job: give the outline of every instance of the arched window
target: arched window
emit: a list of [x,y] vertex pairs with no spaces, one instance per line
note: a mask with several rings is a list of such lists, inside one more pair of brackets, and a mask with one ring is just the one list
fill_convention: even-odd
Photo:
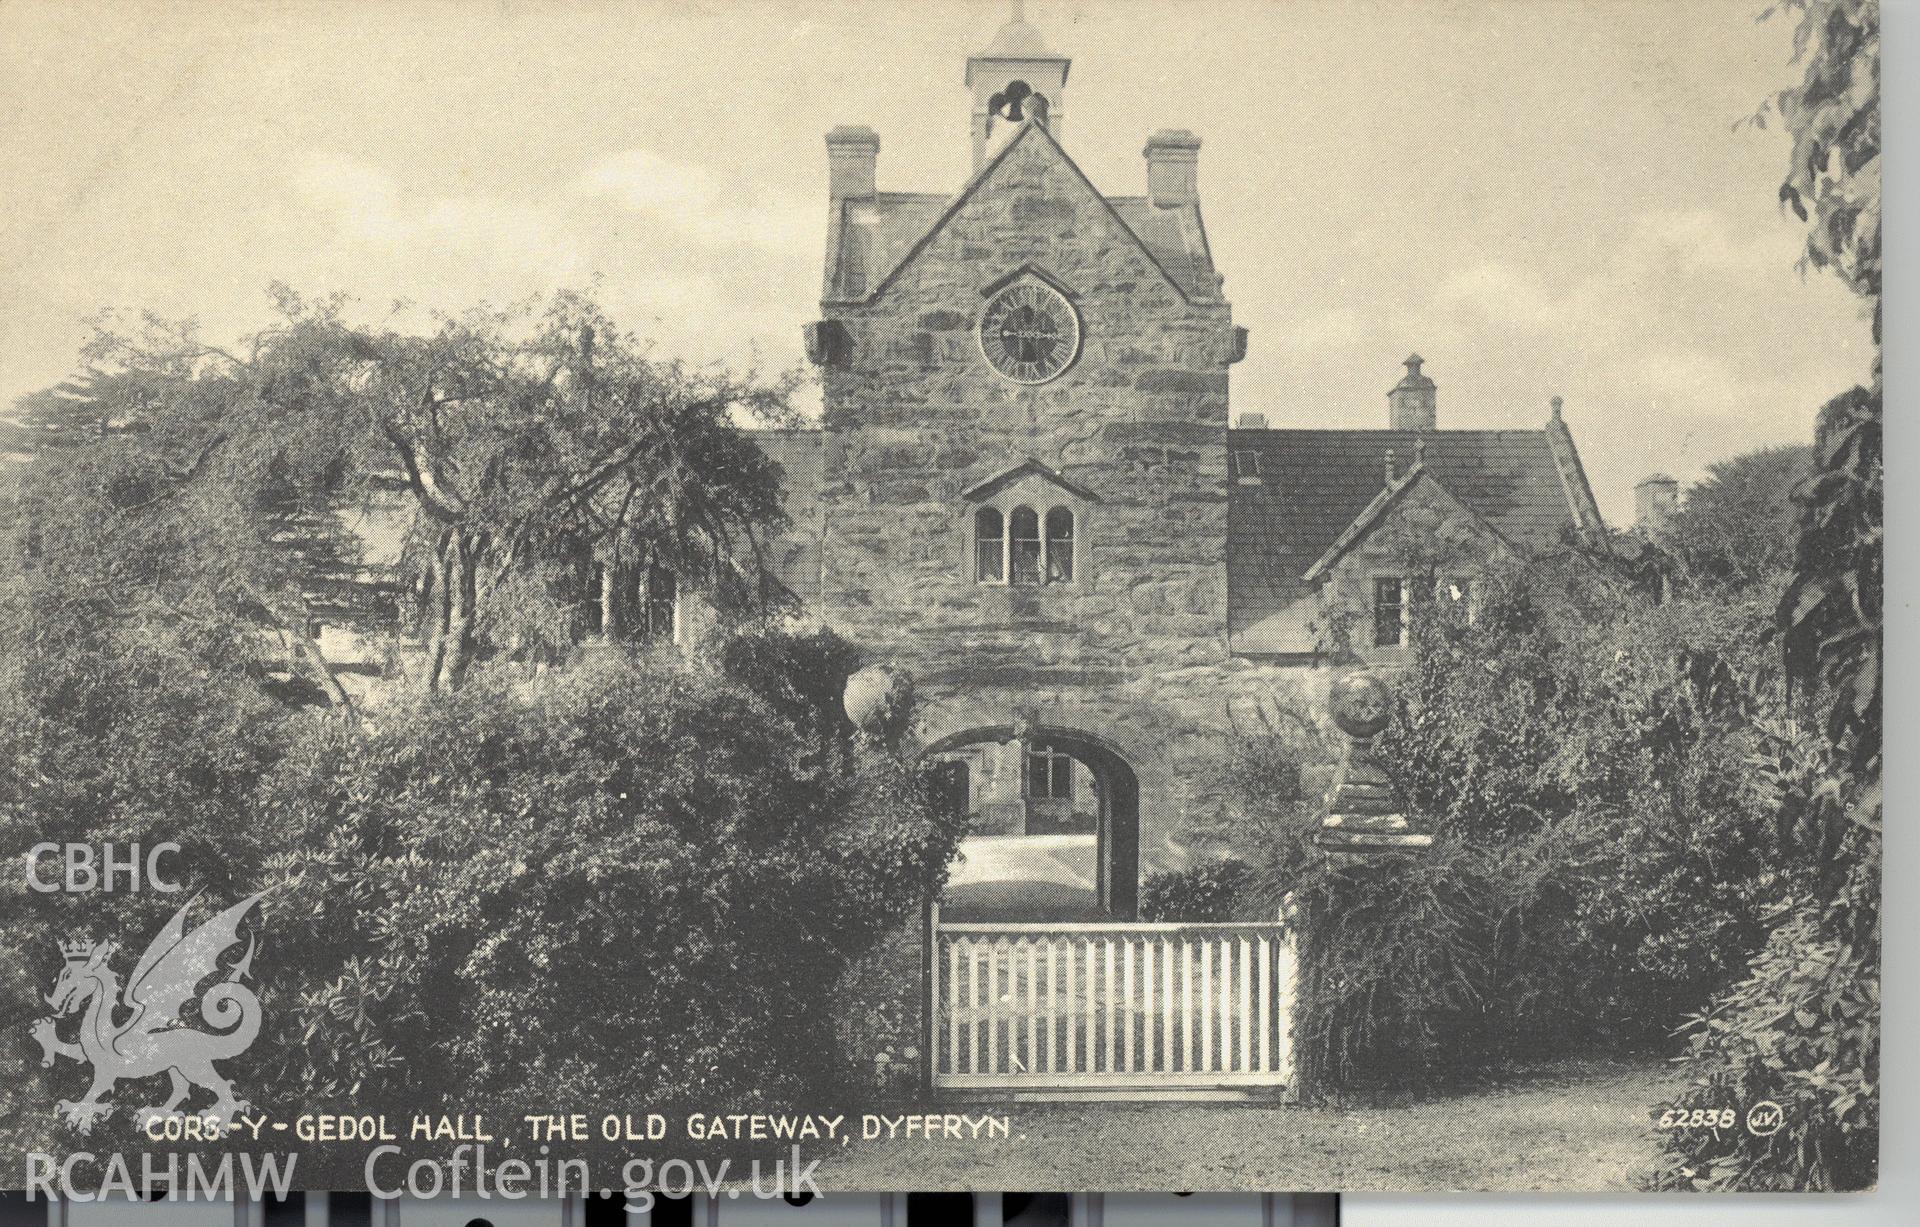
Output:
[[983,583],[1000,583],[1005,578],[1004,524],[1001,512],[993,507],[982,507],[976,513],[975,526],[976,581]]
[[1031,507],[1019,506],[1012,511],[1009,522],[1010,554],[1010,582],[1016,585],[1036,585],[1042,582],[1042,543],[1037,513]]
[[677,640],[677,578],[671,570],[661,566],[652,566],[646,573],[639,631],[642,638],[672,642]]
[[1048,582],[1053,583],[1071,582],[1074,577],[1074,519],[1072,511],[1066,507],[1055,507],[1048,512],[1045,523],[1046,537],[1045,548]]

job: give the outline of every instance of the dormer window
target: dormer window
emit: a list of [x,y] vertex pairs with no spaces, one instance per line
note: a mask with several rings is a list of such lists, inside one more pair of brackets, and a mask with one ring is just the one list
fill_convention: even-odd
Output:
[[973,553],[975,582],[985,584],[1005,583],[1015,586],[1072,583],[1076,573],[1075,511],[1065,504],[1050,508],[1043,517],[1031,506],[1019,503],[1004,515],[997,507],[982,507],[974,513]]
[[1029,460],[964,492],[968,506],[963,524],[966,530],[965,565],[975,584],[1033,587],[1087,582],[1086,515],[1098,496],[1036,461]]

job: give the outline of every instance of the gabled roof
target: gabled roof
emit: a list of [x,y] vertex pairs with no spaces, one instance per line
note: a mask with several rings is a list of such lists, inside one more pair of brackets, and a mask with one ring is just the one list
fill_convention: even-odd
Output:
[[1421,457],[1400,477],[1383,487],[1368,505],[1302,576],[1312,583],[1367,537],[1416,486],[1426,485],[1495,540],[1505,543],[1504,538],[1479,513],[1449,492],[1427,467]]
[[[1228,431],[1228,448],[1257,455],[1260,482],[1230,485],[1227,554],[1230,617],[1237,650],[1303,653],[1314,649],[1300,612],[1315,588],[1304,576],[1383,493],[1385,452],[1392,450],[1405,464],[1414,458],[1416,440],[1424,440],[1423,469],[1518,553],[1551,551],[1573,534],[1589,531],[1594,513],[1583,479],[1566,480],[1551,430],[1445,430],[1421,432],[1383,430],[1237,429]],[[1564,449],[1577,476],[1577,458],[1567,434]]]
[[1018,145],[1029,140],[1043,140],[1097,199],[1105,203],[1114,219],[1184,299],[1217,299],[1221,292],[1197,203],[1156,209],[1143,197],[1103,197],[1043,124],[1029,119],[969,180],[959,193],[950,197],[912,193],[879,193],[872,197],[835,200],[829,228],[823,296],[826,301],[869,301],[881,293],[977,192]]
[[1014,483],[1030,475],[1034,475],[1083,501],[1097,503],[1101,501],[1097,494],[1066,477],[1059,471],[1034,458],[1027,459],[963,491],[961,496],[968,501],[982,501],[990,498]]

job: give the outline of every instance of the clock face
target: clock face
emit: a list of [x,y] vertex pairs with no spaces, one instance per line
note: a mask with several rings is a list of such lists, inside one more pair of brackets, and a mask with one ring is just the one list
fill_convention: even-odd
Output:
[[995,371],[1004,377],[1023,384],[1040,384],[1055,378],[1071,364],[1079,351],[1080,333],[1078,317],[1066,299],[1051,287],[1027,280],[999,291],[988,303],[979,327],[981,351]]

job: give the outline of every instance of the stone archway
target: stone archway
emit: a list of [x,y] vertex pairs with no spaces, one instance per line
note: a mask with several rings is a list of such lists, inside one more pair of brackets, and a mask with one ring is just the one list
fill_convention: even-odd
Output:
[[[975,727],[944,736],[924,747],[925,757],[944,757],[972,747],[1001,746],[1019,742],[1015,749],[1025,763],[1025,746],[1040,746],[1070,757],[1090,774],[1094,796],[1094,907],[1107,919],[1133,921],[1138,913],[1140,837],[1140,787],[1137,773],[1117,746],[1099,735],[1067,727],[1039,724],[1016,726],[1010,723]],[[1026,780],[1022,776],[1022,796],[1026,794]]]

